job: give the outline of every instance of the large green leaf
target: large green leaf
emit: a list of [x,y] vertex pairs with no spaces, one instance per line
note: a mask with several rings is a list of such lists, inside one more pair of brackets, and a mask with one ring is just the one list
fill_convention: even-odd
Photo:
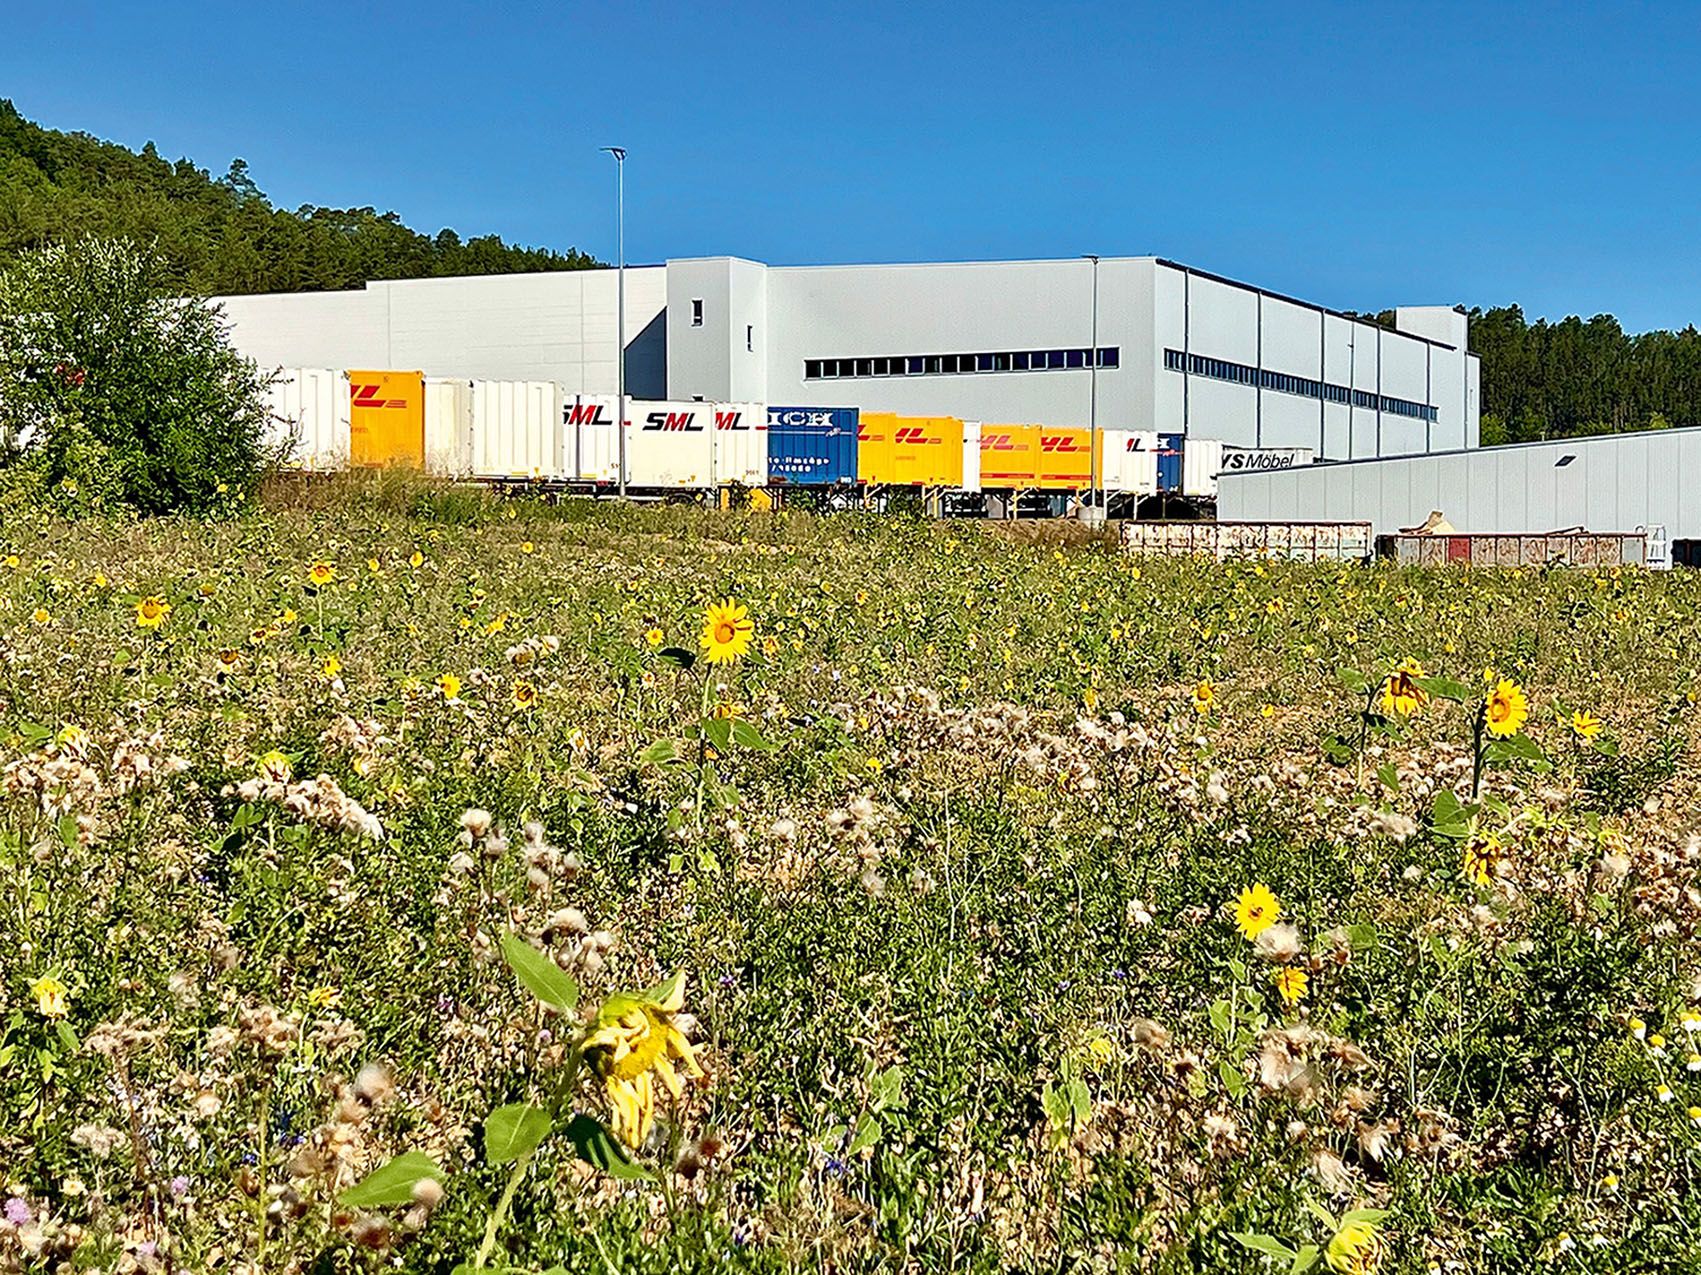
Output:
[[443,1171],[432,1159],[418,1151],[409,1151],[395,1157],[369,1174],[339,1197],[341,1203],[350,1208],[377,1208],[407,1205],[415,1200],[414,1192],[419,1182],[429,1180],[441,1183],[446,1179]]
[[581,1159],[613,1177],[626,1180],[649,1180],[654,1176],[646,1169],[632,1160],[626,1149],[612,1134],[602,1122],[588,1115],[578,1114],[566,1125],[563,1132]]
[[1256,1233],[1234,1232],[1231,1237],[1246,1248],[1277,1258],[1292,1261],[1296,1252],[1291,1247],[1272,1237]]
[[501,944],[505,960],[522,985],[546,1007],[560,1014],[570,1014],[577,1005],[579,990],[577,983],[556,965],[550,957],[534,948],[516,933],[509,931],[504,933]]
[[484,1140],[486,1160],[494,1164],[509,1163],[536,1150],[552,1128],[548,1114],[531,1103],[510,1103],[491,1112],[485,1123]]
[[1432,697],[1460,702],[1474,698],[1475,692],[1471,686],[1461,681],[1444,677],[1423,677],[1413,679],[1416,685]]
[[768,740],[750,723],[742,719],[733,719],[731,726],[731,739],[743,747],[760,751],[774,751],[777,746]]

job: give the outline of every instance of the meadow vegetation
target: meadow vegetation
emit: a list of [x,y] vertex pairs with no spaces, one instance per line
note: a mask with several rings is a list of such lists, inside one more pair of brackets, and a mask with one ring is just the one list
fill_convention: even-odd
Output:
[[402,483],[343,480],[205,521],[7,516],[0,551],[0,1268],[121,1271],[616,1270],[1656,1271],[1693,1267],[1701,1218],[1701,969],[1694,766],[1699,586],[1693,573],[1464,571],[1145,560],[974,523],[534,504]]

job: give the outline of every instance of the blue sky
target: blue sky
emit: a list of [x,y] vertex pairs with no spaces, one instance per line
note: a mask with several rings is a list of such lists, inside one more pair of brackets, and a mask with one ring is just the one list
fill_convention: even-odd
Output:
[[191,158],[218,173],[238,154],[275,202],[394,207],[407,223],[613,255],[612,172],[599,144],[628,146],[628,260],[731,253],[779,263],[1156,253],[1336,307],[1373,309],[1403,303],[1523,304],[1530,315],[1614,313],[1632,330],[1701,322],[1701,150],[1694,127],[1701,86],[1701,7],[1691,5],[1453,4],[978,4],[538,4],[102,4],[7,0],[0,91],[34,120]]

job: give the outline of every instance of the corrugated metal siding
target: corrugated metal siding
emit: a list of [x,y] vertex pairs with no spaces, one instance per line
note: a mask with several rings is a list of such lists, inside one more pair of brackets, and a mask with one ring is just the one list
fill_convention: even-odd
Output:
[[427,377],[424,386],[425,469],[430,473],[451,476],[471,474],[473,462],[473,423],[471,383],[465,380]]
[[471,382],[473,472],[485,477],[557,478],[566,476],[561,472],[562,449],[561,444],[562,418],[560,385],[552,381],[500,381],[476,380]]
[[766,407],[756,403],[719,403],[713,405],[714,436],[713,451],[713,472],[716,485],[740,484],[750,488],[767,487],[769,475]]
[[713,405],[701,402],[634,401],[630,402],[628,438],[628,484],[641,489],[709,488],[713,483]]
[[286,463],[289,467],[311,470],[335,470],[347,466],[350,452],[350,389],[346,372],[323,368],[283,368],[266,395],[270,415],[264,435],[267,446],[289,446]]

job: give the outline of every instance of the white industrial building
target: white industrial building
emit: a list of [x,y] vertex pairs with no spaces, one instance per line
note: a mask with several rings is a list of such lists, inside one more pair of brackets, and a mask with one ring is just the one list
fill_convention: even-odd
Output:
[[1380,536],[1418,525],[1437,511],[1462,535],[1536,534],[1578,528],[1597,533],[1647,533],[1651,542],[1671,540],[1675,561],[1691,562],[1691,542],[1701,541],[1701,492],[1686,492],[1701,472],[1701,428],[1682,428],[1509,445],[1420,456],[1326,464],[1265,473],[1223,473],[1218,482],[1218,517],[1236,521],[1364,521]]
[[[867,411],[1050,425],[1180,434],[1246,448],[1306,448],[1322,460],[1473,449],[1478,443],[1478,375],[1463,311],[1445,306],[1400,307],[1394,330],[1154,257],[975,263],[780,267],[717,256],[626,269],[626,392],[639,398],[857,407]],[[418,369],[431,376],[554,381],[569,395],[615,393],[615,270],[374,282],[357,291],[223,297],[236,346],[265,366]]]

